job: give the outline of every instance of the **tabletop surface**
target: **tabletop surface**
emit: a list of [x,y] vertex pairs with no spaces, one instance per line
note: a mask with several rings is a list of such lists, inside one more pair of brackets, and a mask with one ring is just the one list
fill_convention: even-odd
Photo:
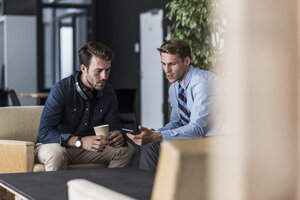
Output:
[[95,183],[137,199],[150,199],[154,180],[154,173],[149,172],[141,169],[133,168],[105,168],[99,169],[77,170],[71,170],[52,172],[38,172],[26,173],[4,174],[0,174],[0,182],[10,188],[27,198],[33,200],[68,200],[67,191],[67,181],[79,178],[86,179]]
[[20,96],[26,97],[37,98],[47,98],[49,94],[50,93],[20,93]]

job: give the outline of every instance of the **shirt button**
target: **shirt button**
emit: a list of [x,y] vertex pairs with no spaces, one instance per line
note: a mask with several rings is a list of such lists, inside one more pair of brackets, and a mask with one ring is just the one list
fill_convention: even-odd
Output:
[[88,111],[88,108],[86,108],[86,111]]
[[84,123],[85,126],[87,126],[87,123]]
[[75,111],[76,111],[76,108],[72,109]]
[[102,112],[102,109],[100,109],[100,112]]

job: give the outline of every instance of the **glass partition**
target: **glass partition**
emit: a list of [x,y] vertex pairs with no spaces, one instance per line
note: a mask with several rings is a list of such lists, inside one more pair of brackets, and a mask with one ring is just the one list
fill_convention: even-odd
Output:
[[39,45],[40,50],[44,53],[38,63],[43,67],[40,71],[43,75],[39,81],[40,85],[43,85],[42,89],[50,89],[53,84],[71,74],[80,68],[77,51],[80,46],[88,41],[94,39],[92,18],[93,11],[92,0],[87,1],[71,0],[42,0],[41,7],[41,19],[38,27],[43,29],[37,34],[42,34],[41,41],[42,45]]

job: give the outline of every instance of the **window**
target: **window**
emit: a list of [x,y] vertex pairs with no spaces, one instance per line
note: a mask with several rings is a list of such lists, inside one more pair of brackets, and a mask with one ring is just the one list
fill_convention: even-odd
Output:
[[39,5],[41,8],[38,14],[38,39],[38,43],[39,87],[39,91],[49,90],[53,84],[73,73],[75,71],[80,69],[77,51],[80,46],[88,41],[93,39],[94,35],[92,18],[94,6],[92,0],[40,0]]

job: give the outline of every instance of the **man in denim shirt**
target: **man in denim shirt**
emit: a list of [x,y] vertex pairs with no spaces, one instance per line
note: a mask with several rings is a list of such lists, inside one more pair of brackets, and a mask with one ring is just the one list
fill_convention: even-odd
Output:
[[[112,50],[103,44],[96,42],[88,42],[78,50],[81,71],[74,74],[60,81],[53,86],[47,99],[41,118],[35,151],[35,156],[38,161],[45,165],[46,171],[66,170],[68,164],[106,164],[110,167],[121,167],[128,166],[134,153],[134,148],[129,144],[124,141],[124,136],[120,133],[121,125],[118,114],[118,103],[113,87],[106,82],[109,76],[113,54]],[[108,139],[100,135],[95,135],[93,127],[103,124],[109,124],[110,135]]]
[[140,134],[136,135],[127,133],[128,137],[141,147],[140,150],[139,167],[151,171],[155,172],[160,150],[160,143],[164,140],[173,140],[207,136],[214,134],[211,129],[211,122],[209,116],[214,95],[210,85],[220,81],[210,72],[196,68],[191,65],[191,50],[188,43],[181,39],[171,39],[163,44],[158,50],[160,53],[162,66],[167,78],[171,84],[169,90],[169,98],[172,109],[170,122],[163,127],[155,131],[139,125]]

